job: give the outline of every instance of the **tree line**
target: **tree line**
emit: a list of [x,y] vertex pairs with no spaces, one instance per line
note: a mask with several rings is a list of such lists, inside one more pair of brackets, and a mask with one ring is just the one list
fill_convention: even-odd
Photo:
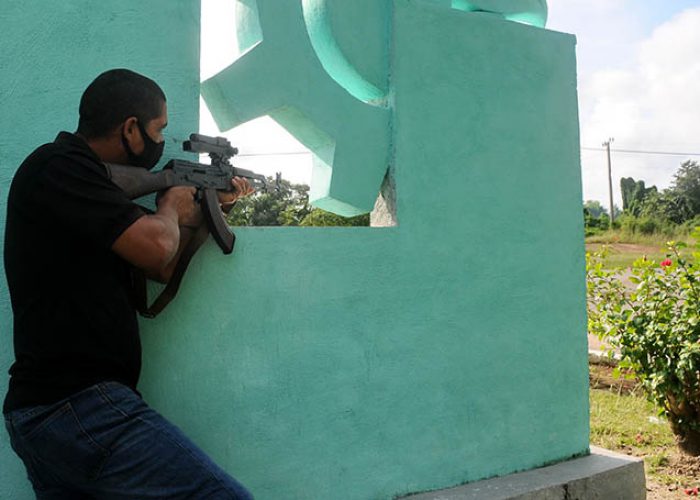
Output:
[[[615,205],[615,221],[611,227],[632,233],[647,234],[661,233],[670,235],[677,234],[680,230],[687,232],[696,226],[700,226],[700,163],[689,160],[682,163],[675,173],[670,187],[661,191],[655,186],[646,186],[644,181],[631,178],[622,178],[620,183],[623,205],[621,210]],[[584,221],[587,235],[591,235],[611,228],[609,211],[597,201],[585,201],[584,206]]]
[[369,226],[369,214],[347,218],[313,207],[309,203],[309,186],[305,184],[293,184],[284,179],[276,180],[268,176],[268,184],[270,188],[266,191],[258,191],[253,195],[238,201],[227,217],[227,223],[234,226]]

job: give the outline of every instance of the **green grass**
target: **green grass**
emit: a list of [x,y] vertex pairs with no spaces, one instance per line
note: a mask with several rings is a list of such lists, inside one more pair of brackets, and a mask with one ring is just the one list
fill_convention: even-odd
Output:
[[623,449],[630,448],[643,455],[654,454],[659,446],[668,447],[675,447],[674,438],[669,425],[663,418],[658,416],[658,410],[640,394],[619,394],[611,391],[599,389],[592,389],[590,394],[591,414],[591,439],[596,445],[610,449]]
[[[672,239],[666,235],[658,234],[649,235],[631,234],[616,230],[587,237],[585,241],[587,251],[596,251],[608,246],[608,254],[604,262],[607,269],[623,269],[631,267],[634,261],[644,256],[648,259],[659,263],[667,257],[667,242]],[[692,253],[694,241],[686,235],[676,239],[689,245],[681,254],[688,255]]]
[[[634,248],[625,248],[618,245],[610,245],[607,250],[607,254],[604,260],[605,267],[608,269],[623,269],[630,268],[635,261],[644,256],[648,259],[659,263],[665,259],[667,255],[666,249],[662,246],[655,247],[651,246],[647,247],[637,246]],[[602,249],[607,244],[591,243],[587,242],[586,247],[587,251],[597,251]]]
[[643,458],[648,479],[661,484],[691,484],[695,478],[676,474],[669,467],[672,458],[679,454],[674,437],[666,420],[658,415],[656,408],[639,393],[624,394],[608,390],[590,389],[590,410],[591,442],[595,445],[611,450]]
[[671,240],[689,242],[691,241],[687,233],[671,235],[656,233],[650,235],[635,233],[630,233],[619,230],[609,230],[586,238],[586,243],[598,243],[602,244],[625,243],[661,248],[665,247],[666,243]]

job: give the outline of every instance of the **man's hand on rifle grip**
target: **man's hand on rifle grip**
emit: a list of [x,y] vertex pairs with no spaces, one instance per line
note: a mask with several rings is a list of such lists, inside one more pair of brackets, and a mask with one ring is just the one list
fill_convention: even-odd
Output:
[[254,190],[247,179],[239,177],[234,177],[231,181],[234,190],[229,192],[221,191],[218,192],[219,203],[220,203],[224,212],[228,213],[237,200],[250,195],[254,193]]
[[203,220],[202,212],[199,203],[195,201],[196,188],[188,186],[175,186],[170,188],[158,196],[156,202],[159,208],[163,204],[171,205],[177,213],[178,219],[178,225],[197,227],[202,224]]

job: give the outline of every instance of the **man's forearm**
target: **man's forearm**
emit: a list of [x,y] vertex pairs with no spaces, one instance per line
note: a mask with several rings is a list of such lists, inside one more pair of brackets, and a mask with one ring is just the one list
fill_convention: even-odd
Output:
[[147,273],[147,276],[152,279],[161,283],[168,283],[172,276],[175,268],[183,252],[193,237],[198,228],[197,226],[184,225],[178,227],[178,245],[174,254],[166,266],[157,273]]
[[177,253],[179,246],[180,239],[179,222],[179,216],[177,210],[170,205],[162,204],[157,211],[152,217],[159,219],[161,223],[161,229],[155,237],[161,239],[161,244],[169,250],[164,255],[163,264],[166,265],[170,263]]
[[113,244],[112,249],[121,257],[136,267],[141,269],[149,275],[157,276],[172,261],[178,250],[180,235],[176,213],[171,213],[167,210],[163,211],[159,210],[156,214],[142,216],[128,228]]

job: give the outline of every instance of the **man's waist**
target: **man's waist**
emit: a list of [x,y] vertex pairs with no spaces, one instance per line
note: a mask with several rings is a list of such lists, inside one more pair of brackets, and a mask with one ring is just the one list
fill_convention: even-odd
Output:
[[125,385],[136,391],[138,374],[128,375],[122,374],[104,375],[90,374],[67,376],[29,376],[16,373],[11,376],[8,389],[3,406],[3,414],[23,408],[35,406],[51,405],[98,383],[109,381],[114,381]]

